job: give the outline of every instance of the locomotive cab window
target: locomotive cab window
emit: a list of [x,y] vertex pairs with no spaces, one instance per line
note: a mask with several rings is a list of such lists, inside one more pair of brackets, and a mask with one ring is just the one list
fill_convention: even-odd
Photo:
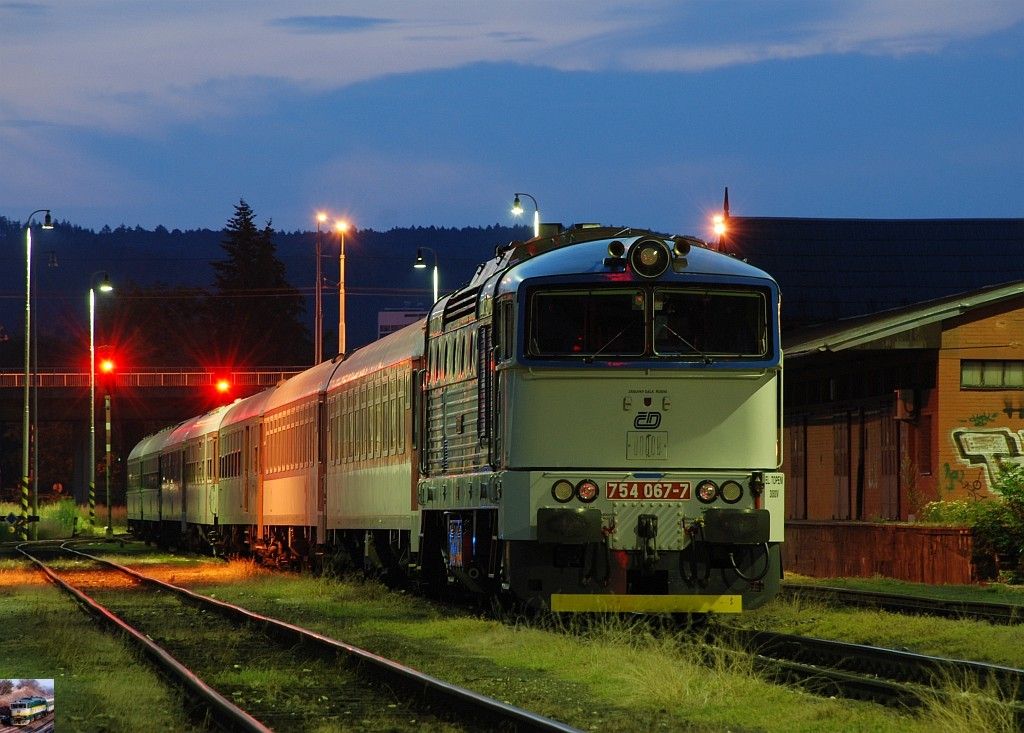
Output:
[[691,355],[740,358],[764,358],[768,353],[768,339],[766,298],[758,291],[681,288],[677,289],[657,289],[654,293],[654,349],[658,355]]
[[623,288],[617,287],[533,291],[529,301],[526,356],[535,358],[622,359],[664,359],[673,361],[765,359],[771,352],[768,293],[758,289],[682,286],[676,287]]
[[644,329],[644,292],[636,289],[587,289],[583,290],[563,290],[534,293],[531,299],[528,350],[531,356],[549,357],[624,356],[642,356],[645,350]]

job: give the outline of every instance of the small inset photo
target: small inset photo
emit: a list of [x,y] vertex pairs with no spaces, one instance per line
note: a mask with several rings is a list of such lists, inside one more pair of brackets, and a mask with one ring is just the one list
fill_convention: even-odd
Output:
[[54,691],[54,679],[0,678],[0,726],[11,726],[30,731],[53,731]]

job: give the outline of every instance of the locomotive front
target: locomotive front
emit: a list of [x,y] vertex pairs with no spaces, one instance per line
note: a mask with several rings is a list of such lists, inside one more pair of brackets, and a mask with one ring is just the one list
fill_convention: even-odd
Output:
[[503,543],[503,585],[516,596],[556,611],[737,612],[763,604],[777,591],[781,575],[780,544],[783,539],[784,479],[780,472],[782,384],[777,284],[765,273],[686,238],[670,238],[627,230],[610,235],[578,233],[571,245],[551,248],[508,268],[494,284],[496,463],[499,491],[497,533]]

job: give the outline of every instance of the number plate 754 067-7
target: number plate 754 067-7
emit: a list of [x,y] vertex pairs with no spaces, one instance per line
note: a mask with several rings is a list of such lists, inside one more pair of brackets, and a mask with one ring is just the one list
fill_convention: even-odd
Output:
[[606,487],[606,495],[609,500],[687,500],[691,498],[691,487],[690,482],[607,482]]

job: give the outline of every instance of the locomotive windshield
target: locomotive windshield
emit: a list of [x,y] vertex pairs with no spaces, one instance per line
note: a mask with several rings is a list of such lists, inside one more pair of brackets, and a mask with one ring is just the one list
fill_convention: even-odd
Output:
[[559,289],[533,291],[529,301],[527,331],[527,356],[543,358],[660,358],[694,360],[764,359],[769,355],[771,346],[768,325],[769,299],[764,291],[755,288],[679,287]]

